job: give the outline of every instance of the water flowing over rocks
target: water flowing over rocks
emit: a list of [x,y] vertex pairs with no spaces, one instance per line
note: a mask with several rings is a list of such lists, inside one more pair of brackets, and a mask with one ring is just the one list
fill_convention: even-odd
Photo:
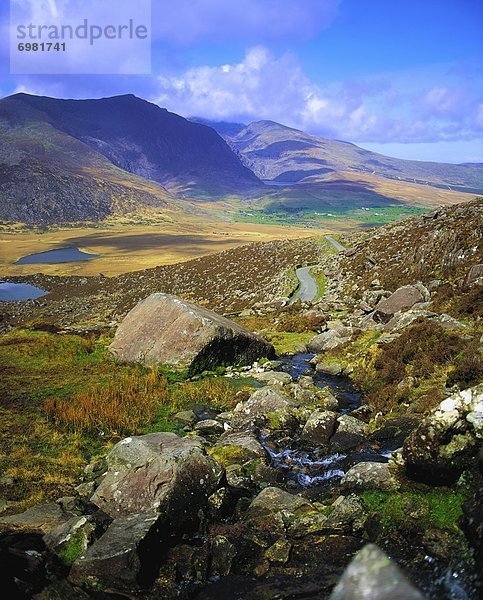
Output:
[[168,365],[181,369],[186,369],[193,374],[222,365],[245,365],[263,357],[273,358],[275,354],[273,347],[266,341],[233,322],[209,310],[167,294],[155,293],[137,304],[125,317],[117,330],[110,350],[119,361],[149,365]]

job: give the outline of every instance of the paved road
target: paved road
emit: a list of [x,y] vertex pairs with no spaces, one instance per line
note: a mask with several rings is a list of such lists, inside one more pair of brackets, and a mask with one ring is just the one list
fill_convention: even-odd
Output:
[[332,236],[327,235],[325,236],[324,236],[326,240],[330,242],[334,247],[337,251],[344,251],[345,249],[345,247],[341,245],[338,241],[333,238]]
[[297,292],[290,302],[293,302],[298,299],[301,299],[303,301],[313,301],[316,297],[318,293],[318,286],[316,281],[310,273],[312,266],[302,267],[296,270],[296,274],[300,282],[300,286]]

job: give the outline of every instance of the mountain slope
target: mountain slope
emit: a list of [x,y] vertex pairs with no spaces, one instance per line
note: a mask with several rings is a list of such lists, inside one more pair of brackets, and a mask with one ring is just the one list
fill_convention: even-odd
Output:
[[245,167],[220,136],[209,127],[192,123],[174,114],[133,96],[121,96],[97,100],[60,100],[17,93],[0,101],[0,219],[44,224],[90,220],[101,220],[110,215],[142,211],[147,206],[159,209],[178,208],[172,192],[186,192],[192,195],[234,193],[261,185],[258,179]]
[[230,144],[248,166],[263,180],[268,180],[277,184],[314,183],[332,178],[334,173],[345,172],[376,176],[403,182],[420,184],[471,193],[480,193],[483,188],[483,174],[478,167],[470,165],[460,165],[396,159],[365,150],[351,143],[318,137],[271,121],[261,121],[252,123],[229,139]]
[[81,141],[110,160],[115,166],[134,174],[159,182],[167,188],[198,193],[232,192],[258,185],[258,180],[241,162],[224,141],[212,128],[189,121],[173,113],[132,95],[117,96],[95,100],[63,100],[19,94],[10,98],[10,102],[21,102],[39,111],[54,128]]

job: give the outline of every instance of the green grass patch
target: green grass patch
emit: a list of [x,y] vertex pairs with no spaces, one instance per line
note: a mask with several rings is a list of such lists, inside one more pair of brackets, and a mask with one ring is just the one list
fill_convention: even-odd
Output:
[[308,342],[316,335],[314,332],[275,332],[267,332],[264,337],[272,343],[278,355],[289,354],[300,350],[301,347],[305,347]]
[[367,491],[363,493],[362,497],[369,510],[379,513],[383,525],[390,529],[410,529],[418,527],[454,530],[458,528],[457,523],[462,514],[462,505],[468,496],[461,490],[432,490],[427,492],[407,492],[399,493],[389,492]]

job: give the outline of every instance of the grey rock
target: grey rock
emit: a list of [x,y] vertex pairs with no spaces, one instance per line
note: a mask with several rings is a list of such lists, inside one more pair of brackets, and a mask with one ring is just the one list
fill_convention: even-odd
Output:
[[195,425],[194,430],[202,435],[206,434],[207,435],[213,435],[220,434],[224,432],[224,428],[223,424],[216,420],[212,419],[207,419],[200,421]]
[[328,446],[329,441],[335,430],[337,420],[338,416],[336,412],[321,410],[314,410],[311,414],[305,424],[301,435],[301,439],[307,441],[323,446]]
[[162,532],[159,522],[159,515],[155,513],[142,513],[120,517],[114,520],[102,537],[85,551],[74,563],[68,578],[73,583],[92,588],[109,587],[116,591],[125,592],[132,592],[155,577],[156,572],[144,573],[144,581],[140,579],[143,566],[157,561],[157,555],[161,555],[161,548]]
[[365,462],[361,462],[350,468],[341,480],[341,488],[348,490],[355,490],[364,491],[368,490],[389,491],[393,491],[399,487],[396,479],[389,464],[387,463]]
[[329,330],[318,335],[311,339],[307,346],[307,350],[312,353],[322,353],[328,350],[336,348],[346,342],[349,338],[343,337],[335,330]]
[[267,385],[275,385],[277,384],[284,385],[288,384],[292,382],[292,378],[289,373],[282,372],[270,371],[268,372],[258,373],[254,373],[253,377],[258,380],[267,383]]
[[408,285],[399,288],[387,298],[383,299],[377,304],[375,312],[373,316],[374,321],[385,323],[389,321],[394,314],[400,311],[411,308],[415,304],[424,300],[424,298],[420,290],[415,286]]
[[41,504],[30,508],[23,512],[13,515],[0,517],[0,531],[8,532],[23,533],[29,532],[46,534],[53,530],[75,516],[73,513],[66,512],[57,504]]
[[343,369],[342,365],[338,362],[334,362],[334,363],[322,361],[323,362],[318,363],[316,367],[316,371],[335,376],[342,374]]
[[128,313],[119,326],[109,350],[121,362],[154,365],[164,364],[181,369],[187,369],[191,375],[223,365],[247,365],[262,357],[275,358],[273,346],[258,336],[250,332],[239,325],[209,310],[167,294],[155,293],[139,303]]
[[195,413],[191,410],[186,410],[175,413],[172,418],[175,422],[185,426],[192,426],[199,420]]
[[290,514],[300,514],[313,511],[312,505],[307,500],[296,495],[291,494],[279,488],[269,486],[260,492],[251,503],[246,514],[247,518],[252,519],[256,519],[272,515],[283,511]]
[[396,564],[381,550],[373,544],[367,544],[358,552],[344,572],[341,578],[332,593],[329,600],[424,600],[424,596],[419,591],[405,576]]
[[476,464],[478,451],[483,441],[483,383],[477,386],[452,395],[440,403],[405,440],[403,448],[403,457],[405,461],[408,475],[413,478],[431,484],[451,483],[459,477],[463,471],[473,463]]
[[154,433],[146,435],[127,438],[118,443],[107,456],[108,471],[91,500],[109,515],[116,517],[136,513],[156,511],[168,515],[173,526],[190,520],[194,513],[206,503],[208,497],[216,490],[221,474],[221,468],[204,451],[202,441],[196,437],[181,438],[172,433]]
[[465,285],[470,286],[476,283],[483,278],[483,264],[474,264],[470,269],[466,278]]
[[251,460],[258,459],[266,459],[267,453],[254,434],[250,432],[245,432],[228,432],[222,435],[217,442],[209,451],[210,455],[221,464],[224,466],[235,463],[241,465]]
[[276,412],[289,411],[295,406],[295,402],[278,391],[270,387],[264,387],[253,393],[248,400],[240,403],[234,408],[234,415],[231,424],[234,429],[253,429],[264,421],[267,414]]

